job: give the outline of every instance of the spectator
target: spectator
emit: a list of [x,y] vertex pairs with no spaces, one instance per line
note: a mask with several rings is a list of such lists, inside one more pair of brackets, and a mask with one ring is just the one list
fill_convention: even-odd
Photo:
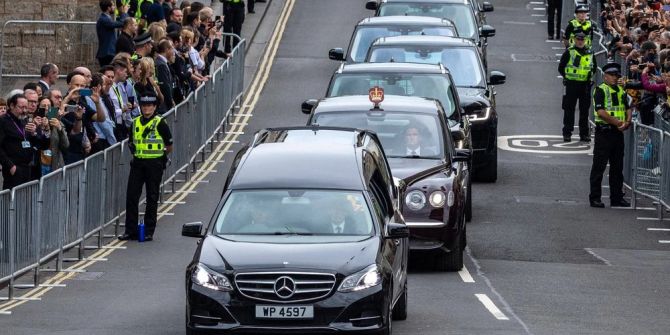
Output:
[[181,9],[177,8],[173,8],[170,12],[168,18],[168,23],[166,31],[168,33],[175,31],[180,31],[182,26],[181,24],[183,20],[183,13]]
[[92,74],[90,70],[88,68],[84,67],[78,67],[74,69],[73,72],[81,74],[85,79],[85,85],[88,86],[90,85],[92,78]]
[[[69,146],[68,137],[64,126],[60,120],[61,115],[57,115],[49,119],[48,119],[50,138],[50,144],[49,149],[40,151],[41,175],[43,176],[64,166],[64,162],[62,154]],[[48,111],[53,107],[51,100],[47,97],[41,98],[39,108]]]
[[148,24],[151,24],[157,22],[166,25],[166,21],[163,6],[163,0],[153,0],[153,3],[149,7],[147,13],[146,19]]
[[[107,121],[112,122],[114,138],[118,141],[125,139],[124,125],[120,114],[117,121],[116,108],[113,101],[112,95],[115,95],[113,88],[115,81],[114,65],[108,65],[100,70],[104,80],[100,97],[107,113]],[[111,63],[114,64],[115,60]],[[109,143],[112,145],[115,143]]]
[[38,83],[44,95],[50,90],[51,86],[55,85],[57,81],[59,74],[59,68],[54,64],[50,63],[46,63],[41,67],[40,72],[40,79]]
[[135,51],[135,46],[133,40],[137,33],[137,26],[136,22],[134,18],[126,18],[123,22],[123,27],[121,33],[118,38],[116,45],[116,53],[125,52],[131,54]]
[[161,40],[165,38],[166,38],[167,34],[164,27],[159,23],[155,23],[150,24],[148,29],[147,30],[147,31],[151,36],[152,41],[155,41],[156,43]]
[[93,116],[97,113],[89,107],[79,93],[80,90],[86,88],[86,78],[81,74],[76,73],[71,75],[68,83],[69,87],[69,91],[63,101],[59,110],[59,114],[64,114],[61,120],[64,124],[69,137],[70,147],[63,153],[65,164],[70,164],[78,161],[84,159],[87,154],[90,153],[92,140],[95,140],[96,135],[95,130],[92,124],[93,120]]
[[55,89],[55,88],[48,91],[46,96],[50,99],[51,103],[52,106],[56,108],[60,108],[63,99],[62,92],[58,89]]
[[30,83],[25,84],[23,88],[24,92],[28,90],[29,90],[33,91],[37,93],[38,97],[41,97],[43,92],[41,88],[38,84],[33,82],[28,82]]
[[116,52],[115,48],[117,40],[117,34],[116,30],[123,27],[122,21],[127,17],[128,6],[122,6],[119,11],[122,15],[115,21],[113,17],[115,5],[112,0],[100,0],[99,4],[101,11],[101,13],[96,23],[96,31],[98,39],[98,50],[96,56],[100,65],[103,66],[110,63]]
[[113,83],[108,93],[112,102],[114,110],[114,120],[116,125],[115,136],[119,140],[127,138],[128,134],[127,127],[129,125],[132,118],[130,114],[134,107],[135,101],[129,101],[127,82],[128,78],[128,65],[121,60],[116,59],[112,64],[114,74]]
[[131,58],[134,59],[139,59],[143,57],[146,57],[150,55],[152,50],[152,40],[151,36],[148,32],[138,36],[134,38],[135,48],[135,52]]
[[134,88],[138,95],[141,96],[150,92],[157,96],[158,100],[158,107],[162,104],[164,98],[158,85],[154,80],[155,74],[155,64],[152,58],[148,57],[143,57],[145,58],[140,59],[138,65],[135,70],[138,75],[135,83]]
[[[98,112],[102,111],[105,116],[101,121],[95,121],[93,125],[98,136],[96,141],[92,145],[92,152],[94,153],[102,151],[117,142],[114,133],[114,122],[106,117],[109,113],[101,98],[104,86],[105,77],[99,73],[95,73],[93,77],[90,87],[92,91],[92,95],[87,100],[91,107]],[[108,90],[111,85],[107,85]]]
[[179,6],[179,9],[183,11],[185,16],[186,13],[184,11],[188,10],[190,12],[191,2],[187,0],[183,0]]
[[169,64],[174,63],[175,58],[173,45],[171,41],[167,39],[163,39],[157,46],[157,53],[155,61],[156,75],[161,94],[163,96],[163,100],[157,110],[160,115],[170,110],[174,105],[172,91],[175,85]]
[[27,112],[28,119],[29,118],[33,117],[38,107],[39,101],[39,95],[36,91],[31,89],[26,89],[28,90],[24,90],[24,96],[27,101],[28,105]]
[[4,98],[0,98],[0,118],[6,114],[7,110],[7,104],[5,99]]
[[181,51],[184,52],[185,59],[187,60],[187,66],[188,70],[191,74],[190,81],[190,90],[193,91],[201,83],[207,81],[207,77],[200,75],[200,69],[204,69],[204,63],[200,57],[199,53],[193,48],[194,33],[189,29],[184,28],[181,35],[182,45]]
[[167,22],[169,19],[169,18],[171,10],[175,8],[176,6],[175,7],[176,0],[164,0],[162,5],[164,16]]
[[187,52],[183,48],[181,40],[181,36],[179,32],[175,31],[168,34],[168,38],[172,41],[174,48],[173,52],[175,56],[175,61],[170,65],[173,76],[173,80],[175,81],[175,86],[173,92],[173,99],[175,104],[181,103],[189,93],[190,87],[189,83],[191,78],[191,74],[188,70],[186,58],[187,58]]
[[10,189],[16,186],[29,181],[35,177],[30,166],[34,160],[34,156],[37,150],[47,149],[49,146],[49,139],[44,136],[38,129],[38,125],[41,125],[42,121],[36,117],[32,122],[27,122],[28,101],[23,94],[16,94],[9,99],[8,103],[9,111],[0,118],[0,165],[2,166],[3,184],[3,189]]
[[195,1],[190,4],[190,10],[192,13],[196,13],[205,8],[205,6],[202,2],[196,1]]

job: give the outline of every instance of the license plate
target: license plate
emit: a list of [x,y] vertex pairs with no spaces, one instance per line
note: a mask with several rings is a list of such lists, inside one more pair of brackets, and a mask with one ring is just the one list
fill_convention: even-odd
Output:
[[314,317],[313,306],[280,306],[256,305],[256,317],[259,318],[286,319],[311,319]]

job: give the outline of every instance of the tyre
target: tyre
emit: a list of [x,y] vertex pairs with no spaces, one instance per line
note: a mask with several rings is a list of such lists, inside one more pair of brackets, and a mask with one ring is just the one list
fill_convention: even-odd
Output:
[[467,194],[465,208],[465,218],[466,222],[470,222],[472,219],[472,197],[471,178],[468,178]]
[[489,156],[488,162],[477,170],[477,176],[479,181],[485,182],[492,183],[496,182],[497,178],[497,147],[493,154]]
[[435,269],[439,271],[460,271],[463,266],[463,253],[464,247],[462,246],[464,231],[462,229],[460,235],[456,239],[451,252],[447,253],[442,251],[438,253],[437,257],[435,259]]
[[392,315],[393,320],[407,320],[407,305],[408,293],[407,284],[405,284],[403,291],[399,299],[393,308]]

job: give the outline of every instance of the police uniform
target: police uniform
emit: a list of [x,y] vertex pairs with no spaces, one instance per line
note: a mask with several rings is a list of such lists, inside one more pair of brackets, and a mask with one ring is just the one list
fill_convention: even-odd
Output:
[[[594,89],[593,95],[595,115],[594,120],[596,125],[595,134],[595,141],[593,153],[593,164],[590,175],[590,193],[589,198],[591,207],[604,208],[601,198],[601,187],[602,179],[608,163],[610,164],[609,175],[610,199],[612,207],[627,207],[631,205],[623,197],[623,174],[624,140],[623,131],[619,129],[626,122],[630,123],[631,118],[627,96],[623,87],[617,85],[611,86],[604,83]],[[604,73],[620,77],[620,65],[611,62],[602,68]],[[597,111],[603,111],[610,115],[614,120],[604,120]]]
[[[580,140],[586,142],[590,142],[588,118],[591,100],[591,95],[592,77],[596,70],[596,62],[590,49],[586,47],[580,48],[574,46],[568,48],[563,54],[559,63],[558,70],[564,79],[565,90],[562,102],[562,108],[564,112],[563,125],[562,133],[565,141],[570,142],[572,133],[574,129],[574,121],[575,105],[579,102],[579,130]],[[585,36],[582,32],[576,34],[576,39],[584,40]]]
[[[142,193],[142,188],[146,183],[146,206],[144,218],[145,230],[145,240],[152,240],[157,220],[157,204],[162,176],[167,160],[167,150],[171,149],[172,143],[172,135],[166,122],[154,112],[148,119],[143,114],[133,119],[130,148],[133,155],[127,188],[125,234],[118,238],[124,240],[137,240],[139,208],[139,200]],[[159,100],[153,92],[148,92],[139,97],[139,105],[153,104],[158,108]]]
[[[241,31],[245,16],[245,3],[241,0],[223,0],[224,12],[225,19],[224,22],[224,32],[231,33],[241,36]],[[239,39],[228,36],[225,36],[224,43],[225,48],[224,49],[226,53],[230,53],[232,49],[239,43]]]
[[[586,47],[591,48],[593,39],[593,30],[595,25],[592,21],[588,19],[581,23],[577,18],[570,20],[566,28],[564,37],[568,42],[568,47],[574,46],[574,42],[575,36],[578,32],[582,32],[585,36],[585,43]],[[590,8],[586,5],[578,5],[575,9],[575,14],[580,13],[588,13]]]
[[[135,49],[137,49],[148,43],[149,43],[153,42],[152,37],[149,32],[145,32],[145,33],[139,35],[134,38],[133,40],[135,47]],[[131,60],[137,60],[142,58],[143,57],[135,52],[131,56]]]

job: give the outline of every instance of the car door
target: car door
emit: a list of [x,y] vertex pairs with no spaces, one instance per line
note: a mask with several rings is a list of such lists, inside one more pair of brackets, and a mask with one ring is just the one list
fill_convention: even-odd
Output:
[[[404,278],[402,265],[403,253],[402,254],[403,242],[399,239],[393,239],[383,238],[383,257],[388,265],[392,278],[392,297],[394,301],[401,291],[401,284]],[[378,214],[380,220],[382,232],[382,236],[385,236],[388,223],[390,223],[392,218],[388,214],[388,209],[384,202],[381,187],[373,181],[370,184],[371,198],[373,206]]]

